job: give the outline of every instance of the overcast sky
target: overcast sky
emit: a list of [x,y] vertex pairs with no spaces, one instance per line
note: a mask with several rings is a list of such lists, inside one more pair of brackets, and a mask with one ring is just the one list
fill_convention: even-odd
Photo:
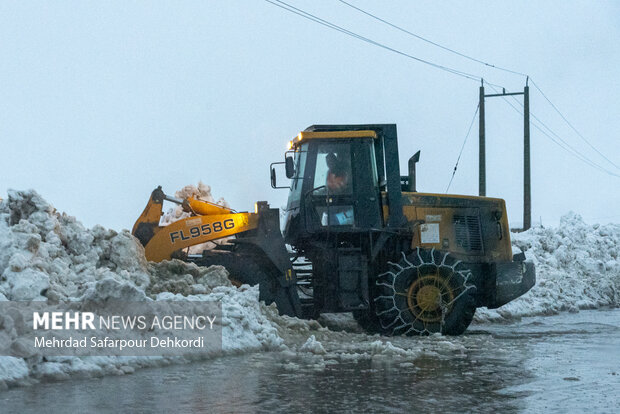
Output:
[[[286,191],[270,189],[268,163],[282,160],[287,141],[312,123],[397,123],[402,174],[409,156],[421,148],[418,181],[419,191],[444,193],[478,102],[479,82],[465,79],[343,35],[262,1],[218,1],[0,2],[0,197],[6,197],[6,189],[35,189],[60,210],[75,216],[89,227],[98,223],[116,229],[131,228],[157,184],[169,193],[200,180],[212,186],[214,197],[225,197],[236,210],[252,210],[256,200],[268,200],[273,206],[285,205]],[[620,1],[392,1],[388,2],[349,0],[353,4],[421,36],[475,58],[530,75],[581,134],[616,165],[620,165],[620,79]],[[620,222],[620,179],[579,161],[532,126],[532,222],[556,225],[562,215],[572,209],[590,222]],[[291,4],[405,53],[476,75],[513,91],[522,91],[526,79],[477,64],[388,27],[334,0],[314,1],[289,0]],[[522,221],[522,117],[500,98],[487,100],[487,195],[506,198],[511,222]],[[607,171],[620,175],[620,170],[596,153],[571,130],[537,91],[531,87],[531,111],[566,142]],[[475,121],[449,192],[461,194],[478,194],[478,125]]]

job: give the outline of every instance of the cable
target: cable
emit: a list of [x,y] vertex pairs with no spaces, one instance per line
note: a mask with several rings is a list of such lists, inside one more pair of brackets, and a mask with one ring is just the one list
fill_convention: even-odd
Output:
[[348,35],[357,39],[384,49],[419,62],[433,67],[477,82],[482,78],[479,76],[441,65],[428,61],[406,53],[358,34],[314,15],[280,0],[265,0],[266,2],[307,19],[315,22],[332,29]]
[[406,53],[358,34],[321,18],[280,0],[265,0],[266,2],[326,27],[348,35],[357,39],[395,53],[436,68],[465,78],[473,81],[486,83],[497,87],[504,88],[504,86],[489,82],[483,80],[481,76],[462,71],[428,61]]
[[[592,167],[615,177],[620,177],[620,175],[612,172],[599,165],[585,156],[581,154],[571,146],[561,137],[531,113],[529,114],[539,122],[555,136],[558,140],[555,139],[544,130],[539,127],[535,121],[531,123],[536,129],[552,141],[561,148],[568,152],[570,154]],[[502,96],[502,99],[514,109],[518,113],[523,117],[523,112],[519,111],[506,97]],[[491,87],[497,94],[499,91],[493,87]]]
[[450,180],[445,192],[447,194],[448,192],[456,172],[462,154],[466,143],[471,131],[473,125],[479,110],[480,104],[477,105],[477,106],[471,122],[469,126],[468,130],[461,148]]
[[575,133],[595,151],[612,165],[618,169],[620,169],[620,166],[619,166],[608,158],[596,148],[576,129],[551,101],[538,86],[532,79],[531,81],[534,86],[541,94],[552,107],[560,116]]
[[[543,130],[534,122],[531,123],[534,127],[546,136],[563,149],[587,164],[606,173],[611,173],[605,169],[581,154],[571,146],[562,138],[552,130],[548,127],[534,115],[530,111],[530,115],[537,121],[545,128],[561,142],[561,143],[556,140]],[[516,112],[522,116],[524,116],[524,113],[514,106],[506,97],[502,96],[502,99],[513,108]],[[517,100],[514,96],[511,97],[523,107],[523,104]],[[496,93],[500,93],[493,87],[492,88]]]
[[[393,28],[432,45],[472,61],[506,72],[528,77],[528,75],[520,72],[505,68],[480,60],[447,47],[432,41],[390,22],[343,0],[337,0],[341,3],[360,12]],[[612,161],[587,140],[570,122],[534,81],[531,77],[530,80],[533,85],[573,131],[592,149],[609,163],[619,170],[620,166]],[[501,86],[488,83],[491,85],[501,87]]]
[[[535,84],[531,77],[530,80],[548,102],[560,115],[573,130],[595,151],[613,165],[617,168],[620,168],[599,151],[585,139],[559,111],[555,106],[544,94]],[[571,146],[567,143],[541,120],[532,112],[530,110],[530,115],[552,134],[565,143],[569,147]],[[510,97],[522,107],[524,107],[523,103],[513,96]],[[599,168],[609,173],[606,169],[593,161],[589,160],[593,163]],[[571,147],[574,152],[581,154],[575,149]],[[613,175],[617,174],[611,173]],[[583,156],[584,158],[588,157]]]
[[[532,112],[530,110],[530,116],[536,121],[551,134],[561,141],[567,148],[563,148],[570,152],[575,156],[579,158],[583,161],[587,163],[591,166],[609,174],[614,175],[618,175],[611,172],[582,154],[568,143],[554,131],[549,127],[539,118]],[[548,137],[551,138],[550,136],[543,131],[533,121],[532,124],[533,126]],[[525,105],[514,96],[510,97],[516,102],[523,108]],[[513,107],[519,114],[523,116],[523,113],[517,109]],[[506,100],[505,96],[503,100]]]
[[343,0],[337,0],[342,3],[370,17],[418,39],[457,55],[492,68],[522,76],[529,76],[526,74],[498,66],[492,64],[475,58],[459,52],[425,38],[387,21],[373,14],[362,9]]
[[[357,39],[419,62],[461,77],[471,80],[477,81],[482,80],[483,85],[485,81],[479,76],[428,61],[406,53],[358,34],[305,11],[280,0],[264,0],[267,2],[309,20]],[[496,69],[524,76],[528,75],[500,67],[499,67],[456,51],[431,41],[384,20],[342,0],[338,0],[342,3],[395,28],[419,39],[468,59]],[[542,133],[563,149],[587,164],[608,174],[613,176],[620,177],[620,175],[613,173],[597,164],[581,154],[573,148],[563,139],[532,114],[531,115],[561,141],[564,145],[561,144],[539,127],[532,121],[532,125]],[[532,83],[548,102],[571,128],[593,149],[600,155],[617,168],[620,167],[614,163],[605,156],[582,136],[542,91],[532,79]],[[485,82],[491,87],[497,92],[494,87],[504,88],[504,87],[490,82]],[[519,113],[518,109],[511,104],[505,97],[501,97]]]
[[[546,133],[534,122],[531,123],[534,127],[574,156],[575,156],[588,164],[593,167],[608,174],[615,176],[620,176],[612,172],[603,167],[599,164],[582,154],[577,150],[565,141],[565,140],[549,127],[532,112],[530,110],[530,116],[536,121],[542,125],[548,132],[554,136],[564,144],[564,146],[561,145]],[[513,96],[510,97],[522,107],[524,106],[518,99]],[[516,108],[512,105],[511,105],[519,114],[523,116],[523,113]],[[510,104],[504,96],[503,98],[506,102]]]

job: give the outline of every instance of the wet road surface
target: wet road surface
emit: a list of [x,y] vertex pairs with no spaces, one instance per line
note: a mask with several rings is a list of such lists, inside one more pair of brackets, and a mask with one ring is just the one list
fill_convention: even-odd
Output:
[[[140,370],[131,375],[40,384],[0,392],[0,412],[212,412],[502,412],[572,412],[609,413],[620,412],[620,309],[566,313],[554,316],[525,318],[516,323],[472,325],[465,335],[457,338],[441,338],[459,347],[438,354],[426,353],[409,363],[382,358],[330,363],[319,369],[312,364],[286,365],[279,353],[264,353],[227,357],[201,363]],[[396,346],[410,345],[420,338],[387,338]]]

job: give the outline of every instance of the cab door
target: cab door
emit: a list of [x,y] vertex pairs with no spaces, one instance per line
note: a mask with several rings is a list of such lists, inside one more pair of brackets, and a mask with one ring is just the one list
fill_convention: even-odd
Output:
[[383,217],[381,213],[379,184],[374,153],[374,146],[369,138],[368,140],[357,140],[352,143],[352,161],[355,193],[354,200],[358,223],[358,227],[366,229],[372,228],[377,229],[383,227]]

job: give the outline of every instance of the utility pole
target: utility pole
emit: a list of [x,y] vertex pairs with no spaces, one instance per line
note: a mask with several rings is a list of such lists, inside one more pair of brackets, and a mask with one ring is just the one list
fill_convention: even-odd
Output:
[[524,185],[523,194],[523,231],[528,230],[531,226],[531,181],[530,148],[530,117],[528,76],[526,80],[526,85],[523,92],[519,92],[507,93],[504,88],[501,93],[485,95],[483,84],[480,88],[479,127],[479,196],[486,196],[486,167],[485,144],[485,98],[492,97],[503,97],[517,95],[524,95]]
[[526,78],[526,85],[524,88],[524,189],[523,230],[531,229],[531,203],[530,158],[530,122],[529,99],[529,88],[528,84],[529,78]]
[[482,80],[482,84],[480,88],[479,107],[479,196],[486,196],[486,160],[485,137],[485,105],[484,107],[485,100],[484,85]]

